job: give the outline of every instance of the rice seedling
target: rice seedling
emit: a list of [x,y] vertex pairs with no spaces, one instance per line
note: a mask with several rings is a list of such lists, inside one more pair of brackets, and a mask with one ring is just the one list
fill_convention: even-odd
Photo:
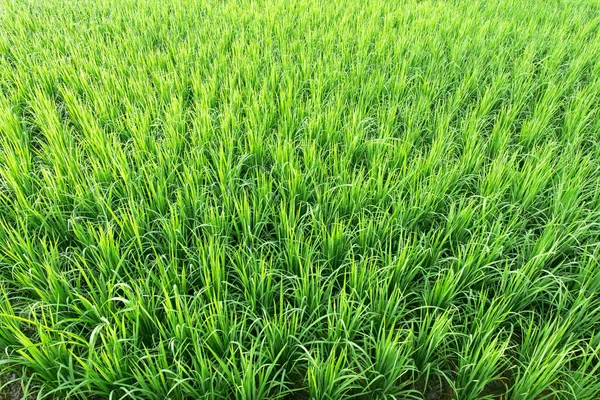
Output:
[[600,8],[595,0],[408,1],[310,0],[163,0],[0,0],[0,399],[317,399],[597,399],[600,393]]

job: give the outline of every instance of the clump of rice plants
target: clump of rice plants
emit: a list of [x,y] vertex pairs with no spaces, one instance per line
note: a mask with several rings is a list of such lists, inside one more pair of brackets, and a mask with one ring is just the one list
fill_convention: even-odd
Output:
[[597,399],[600,393],[600,6],[593,0],[542,1],[342,0],[141,0],[0,0],[0,399],[317,399]]

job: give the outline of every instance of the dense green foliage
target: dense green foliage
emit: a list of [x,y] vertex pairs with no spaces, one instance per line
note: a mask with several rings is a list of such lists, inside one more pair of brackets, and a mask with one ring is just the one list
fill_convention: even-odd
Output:
[[12,392],[56,399],[374,399],[427,398],[592,399],[600,397],[600,75],[600,3],[593,1],[528,1],[199,0],[0,0],[0,375]]

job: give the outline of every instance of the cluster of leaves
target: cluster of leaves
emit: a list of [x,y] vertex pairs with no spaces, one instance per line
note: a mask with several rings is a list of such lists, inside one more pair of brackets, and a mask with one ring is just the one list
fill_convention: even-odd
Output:
[[350,0],[136,1],[132,0],[0,0],[0,375],[18,380],[23,397],[89,399],[372,399],[427,398],[595,399],[600,395],[600,100],[600,7],[596,1],[503,0],[498,2]]

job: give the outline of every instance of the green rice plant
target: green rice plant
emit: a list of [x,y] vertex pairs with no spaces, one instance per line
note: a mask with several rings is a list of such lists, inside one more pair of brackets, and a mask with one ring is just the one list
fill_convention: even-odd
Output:
[[310,0],[163,0],[0,0],[0,398],[79,399],[256,399],[535,398],[597,399],[600,313],[600,117],[600,17],[597,0],[408,1]]
[[321,399],[350,398],[360,396],[360,384],[361,376],[354,373],[348,364],[348,350],[335,345],[327,356],[321,354],[321,350],[316,349],[314,355],[307,353],[309,364],[306,377],[308,389],[308,395],[313,399]]
[[[373,366],[372,370],[368,372],[371,378],[368,388],[371,391],[374,398],[388,398],[409,397],[415,395],[412,388],[415,381],[415,374],[416,370],[411,356],[413,351],[409,334],[401,330],[390,330],[386,336],[373,338],[372,351]],[[384,335],[383,331],[379,335]]]

